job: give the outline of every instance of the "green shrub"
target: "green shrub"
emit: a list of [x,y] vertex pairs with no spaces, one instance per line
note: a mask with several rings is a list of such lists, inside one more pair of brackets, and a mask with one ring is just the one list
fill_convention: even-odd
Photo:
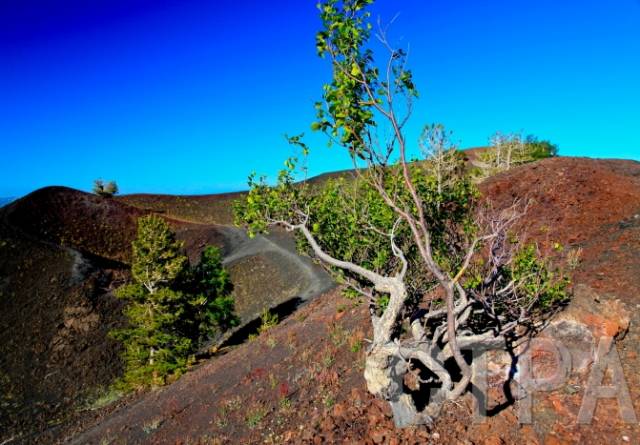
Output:
[[261,317],[261,324],[258,330],[259,333],[263,333],[269,330],[277,325],[279,321],[278,315],[273,313],[266,309],[262,312]]
[[535,160],[558,156],[558,146],[546,140],[539,140],[536,136],[532,135],[528,135],[525,140],[525,143],[532,159]]
[[119,189],[115,181],[111,181],[105,184],[102,179],[95,179],[93,187],[93,193],[103,197],[111,197],[118,193]]
[[534,312],[542,312],[566,301],[568,297],[567,290],[569,280],[551,267],[548,261],[540,256],[535,245],[529,244],[518,251],[508,272],[508,276],[515,282],[519,283],[520,287],[519,291],[521,296],[525,299],[526,305]]

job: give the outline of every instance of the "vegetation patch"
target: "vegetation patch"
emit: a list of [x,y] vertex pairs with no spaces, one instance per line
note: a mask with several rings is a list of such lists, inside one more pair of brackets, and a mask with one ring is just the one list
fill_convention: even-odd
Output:
[[[294,180],[306,174],[306,158],[310,150],[301,135],[289,137],[289,141],[301,154],[287,159],[274,187],[263,176],[249,175],[250,192],[235,205],[236,222],[246,227],[251,237],[277,226],[296,234],[299,250],[317,259],[338,281],[369,303],[373,338],[367,353],[364,374],[369,392],[389,402],[397,427],[431,423],[446,402],[456,400],[469,389],[473,371],[462,350],[508,349],[514,339],[534,334],[567,299],[568,280],[532,245],[521,242],[515,229],[531,203],[516,198],[508,207],[497,211],[489,202],[481,206],[480,193],[465,165],[463,156],[449,140],[450,135],[441,124],[427,125],[419,143],[423,157],[415,163],[403,127],[409,119],[413,101],[420,95],[407,66],[407,52],[390,44],[384,26],[375,35],[387,53],[385,62],[378,66],[370,39],[373,27],[367,8],[374,0],[327,0],[318,5],[323,26],[316,36],[318,54],[331,61],[332,81],[324,86],[322,100],[316,103],[317,120],[310,125],[348,153],[355,167],[351,180],[341,178],[318,185]],[[549,143],[515,137],[496,137],[493,162],[498,170],[553,155],[556,149]],[[419,396],[396,382],[418,369],[427,373],[417,389]],[[336,348],[346,341],[336,325],[329,333]],[[320,369],[333,366],[333,356],[329,354],[321,358]],[[384,140],[381,128],[387,129],[391,136]]]
[[112,331],[111,335],[124,344],[123,360],[126,366],[125,373],[117,386],[124,389],[161,385],[178,378],[192,361],[192,354],[217,331],[222,331],[237,324],[237,318],[233,315],[234,303],[230,295],[232,288],[228,274],[221,264],[221,258],[217,248],[210,246],[204,249],[198,265],[191,267],[186,257],[182,253],[182,243],[177,240],[164,219],[158,216],[150,215],[139,219],[138,236],[133,244],[132,282],[118,289],[117,296],[127,302],[125,313],[130,326]]

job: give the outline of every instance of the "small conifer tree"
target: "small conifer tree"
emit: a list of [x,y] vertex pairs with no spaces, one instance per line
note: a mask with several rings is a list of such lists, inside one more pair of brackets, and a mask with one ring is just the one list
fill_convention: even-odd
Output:
[[200,262],[193,270],[194,279],[192,292],[197,298],[196,305],[200,307],[199,332],[200,336],[205,335],[213,328],[225,330],[238,324],[237,318],[233,315],[234,301],[231,296],[232,286],[228,272],[222,265],[220,250],[213,246],[208,246],[202,252]]
[[164,219],[156,215],[151,215],[139,218],[137,239],[132,243],[133,249],[132,274],[135,280],[146,288],[153,295],[159,286],[170,286],[186,268],[188,263],[187,257],[182,254],[183,243],[176,240],[175,236]]
[[181,278],[181,288],[188,300],[187,313],[183,320],[180,329],[200,344],[210,339],[212,332],[222,332],[237,325],[239,321],[234,312],[234,300],[231,294],[233,288],[228,271],[222,265],[222,259],[219,249],[213,246],[208,246],[202,251],[199,264],[187,270]]
[[116,295],[128,302],[124,313],[129,323],[126,328],[113,331],[110,335],[124,343],[123,360],[125,364],[125,373],[117,385],[124,389],[161,385],[180,376],[190,362],[190,357],[202,342],[207,340],[216,329],[223,330],[235,325],[238,321],[233,314],[234,303],[230,293],[232,288],[228,274],[222,266],[219,250],[210,246],[203,251],[200,264],[193,268],[189,266],[188,259],[182,252],[183,244],[178,241],[165,220],[155,214],[139,218],[137,239],[133,242],[132,274],[134,282],[119,288]]

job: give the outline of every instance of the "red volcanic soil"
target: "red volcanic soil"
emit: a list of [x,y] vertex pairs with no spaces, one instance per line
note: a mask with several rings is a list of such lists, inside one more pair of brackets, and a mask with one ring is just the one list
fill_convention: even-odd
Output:
[[[171,386],[127,400],[38,437],[42,443],[129,443],[170,444],[329,443],[398,444],[402,443],[501,444],[640,443],[640,427],[621,423],[615,402],[600,401],[592,424],[580,425],[575,421],[584,389],[578,384],[536,394],[532,425],[519,425],[515,403],[477,424],[471,420],[471,397],[449,405],[433,426],[395,430],[387,404],[368,395],[362,378],[366,339],[370,334],[367,308],[330,291],[257,338],[200,365]],[[626,308],[631,320],[628,332],[619,334],[616,345],[636,411],[640,414],[640,380],[637,370],[640,351],[640,317],[638,292],[640,288],[640,166],[639,162],[556,158],[517,168],[490,179],[480,185],[485,197],[499,207],[508,207],[515,198],[531,198],[531,205],[521,227],[529,240],[538,242],[542,250],[555,251],[555,260],[572,275],[573,285],[592,288],[592,294],[577,293],[569,308],[589,308],[592,319],[608,311],[615,298]],[[568,257],[578,257],[570,269],[563,263]]]
[[554,237],[570,246],[580,246],[588,244],[606,233],[615,233],[624,228],[626,218],[634,219],[640,208],[640,166],[638,162],[619,160],[594,160],[583,158],[554,158],[522,167],[486,180],[482,186],[484,194],[498,206],[506,207],[515,197],[530,198],[531,204],[522,229],[539,240],[546,241]]

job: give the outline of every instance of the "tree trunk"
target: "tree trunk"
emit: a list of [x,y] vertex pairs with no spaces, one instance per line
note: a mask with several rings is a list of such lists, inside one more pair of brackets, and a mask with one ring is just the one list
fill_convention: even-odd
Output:
[[406,298],[406,289],[403,282],[395,281],[378,290],[388,291],[390,295],[389,303],[381,318],[372,320],[373,324],[374,337],[372,346],[367,355],[365,366],[364,375],[368,390],[372,394],[385,400],[390,404],[393,414],[394,422],[397,427],[402,427],[427,423],[430,419],[418,411],[412,397],[404,391],[404,377],[408,370],[408,364],[398,352],[399,348],[393,341],[393,332]]

